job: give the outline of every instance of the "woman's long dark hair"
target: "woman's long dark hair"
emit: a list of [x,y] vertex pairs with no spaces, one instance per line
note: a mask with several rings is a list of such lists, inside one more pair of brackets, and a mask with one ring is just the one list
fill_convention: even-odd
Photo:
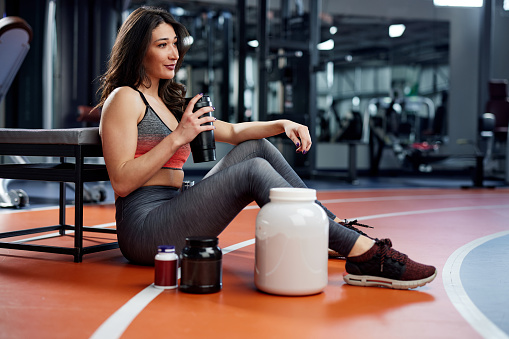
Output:
[[[145,6],[137,9],[131,13],[120,29],[110,55],[107,70],[100,80],[101,84],[99,90],[101,97],[97,107],[102,107],[107,98],[114,89],[123,86],[136,88],[142,85],[152,85],[143,65],[143,61],[152,38],[152,31],[162,23],[166,23],[172,26],[177,36],[177,48],[180,55],[176,65],[175,73],[180,69],[184,56],[189,48],[184,41],[189,35],[187,29],[174,19],[172,15],[163,9],[154,7]],[[178,83],[173,79],[161,79],[159,83],[159,95],[172,113],[180,120],[183,112],[184,100],[186,91],[184,86]]]

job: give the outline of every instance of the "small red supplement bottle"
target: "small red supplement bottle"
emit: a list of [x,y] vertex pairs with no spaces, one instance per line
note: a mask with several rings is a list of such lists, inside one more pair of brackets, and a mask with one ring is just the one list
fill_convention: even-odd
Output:
[[155,274],[154,285],[156,288],[167,289],[174,289],[178,287],[178,256],[175,252],[175,246],[162,245],[158,247],[158,252],[155,258]]

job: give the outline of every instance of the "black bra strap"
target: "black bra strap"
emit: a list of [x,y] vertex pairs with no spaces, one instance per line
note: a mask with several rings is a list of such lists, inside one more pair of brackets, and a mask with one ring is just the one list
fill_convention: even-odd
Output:
[[133,87],[133,89],[137,91],[137,93],[138,91],[140,95],[146,106],[150,106],[148,102],[142,92],[137,89]]

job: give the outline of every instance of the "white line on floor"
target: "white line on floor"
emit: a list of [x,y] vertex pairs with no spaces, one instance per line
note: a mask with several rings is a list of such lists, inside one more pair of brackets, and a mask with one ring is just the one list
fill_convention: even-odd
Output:
[[[160,294],[162,290],[158,290],[150,285],[135,296],[112,315],[97,329],[91,337],[91,339],[109,339],[120,338],[129,325],[144,308],[154,299]],[[507,209],[509,205],[493,205],[491,206],[473,206],[423,210],[421,211],[411,211],[383,214],[354,218],[351,219],[363,220],[416,214],[435,213],[457,211],[481,209],[495,209],[500,208]],[[222,253],[230,253],[238,249],[254,244],[255,239],[251,239],[246,241],[224,248]],[[246,209],[258,208],[258,206],[248,206]],[[324,204],[328,201],[322,201]],[[502,338],[507,339],[507,337]]]
[[504,231],[477,239],[463,246],[455,251],[448,259],[443,269],[443,283],[449,298],[458,311],[465,319],[479,334],[485,338],[496,339],[508,339],[509,336],[483,314],[472,301],[464,289],[461,280],[460,273],[460,269],[464,259],[469,253],[477,247],[489,241],[509,234],[509,231]]
[[[164,290],[156,288],[151,284],[132,298],[104,322],[94,333],[89,339],[97,339],[108,338],[106,339],[120,338],[123,333],[131,323],[144,308]],[[222,249],[223,254],[227,254],[244,247],[254,244],[254,239],[251,239]]]
[[[406,196],[376,197],[362,198],[346,198],[342,199],[320,200],[323,203],[335,203],[358,202],[388,201],[409,200],[409,199],[416,200],[441,199],[461,199],[466,198],[471,199],[472,195],[468,194],[451,194],[447,195],[439,194],[432,194],[430,195]],[[0,214],[24,213],[25,212],[41,211],[58,209],[58,206],[49,206],[45,207],[38,207],[34,208],[28,207],[18,209],[4,208],[5,209],[0,208]],[[502,196],[499,194],[481,194],[482,198],[496,198]],[[254,209],[259,208],[258,206],[249,206],[245,209]],[[100,203],[100,205],[107,205],[113,203]],[[65,207],[74,207],[74,205],[68,205]]]

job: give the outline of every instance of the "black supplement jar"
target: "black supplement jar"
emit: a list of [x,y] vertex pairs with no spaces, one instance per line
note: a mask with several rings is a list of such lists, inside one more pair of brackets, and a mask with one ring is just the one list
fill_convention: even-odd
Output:
[[181,277],[179,290],[186,293],[203,294],[219,292],[222,287],[222,254],[221,250],[218,246],[218,239],[207,237],[188,237],[186,240],[186,245],[182,251],[181,258]]

